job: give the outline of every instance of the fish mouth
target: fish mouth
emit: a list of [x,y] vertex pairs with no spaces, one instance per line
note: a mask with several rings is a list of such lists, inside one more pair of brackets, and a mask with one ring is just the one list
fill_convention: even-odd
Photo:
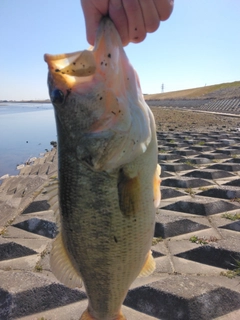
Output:
[[119,64],[119,48],[122,48],[121,40],[117,31],[112,21],[105,16],[100,23],[98,28],[94,47],[91,47],[87,50],[64,54],[53,55],[49,54],[44,54],[44,60],[48,65],[50,74],[57,84],[60,81],[64,82],[68,87],[73,85],[77,82],[84,82],[80,78],[85,78],[84,81],[89,77],[93,76],[96,72],[98,68],[106,66],[108,62],[105,62],[111,58],[111,66]]

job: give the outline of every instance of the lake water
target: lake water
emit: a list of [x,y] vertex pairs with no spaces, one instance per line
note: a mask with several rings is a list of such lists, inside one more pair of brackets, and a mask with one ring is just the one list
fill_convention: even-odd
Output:
[[16,169],[17,165],[22,164],[32,157],[38,157],[45,152],[45,148],[49,150],[53,147],[49,143],[57,140],[54,113],[53,108],[51,104],[23,103],[0,103],[0,177],[6,174],[15,175],[20,172]]

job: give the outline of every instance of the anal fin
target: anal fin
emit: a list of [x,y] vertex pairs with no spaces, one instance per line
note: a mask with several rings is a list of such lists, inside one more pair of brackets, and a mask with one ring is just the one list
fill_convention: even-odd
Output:
[[60,232],[53,243],[52,249],[50,257],[50,263],[52,271],[58,280],[70,288],[81,287],[82,285],[82,281],[79,274],[74,267],[74,266],[64,245],[64,244],[61,233]]
[[143,267],[138,277],[144,277],[148,276],[153,273],[156,267],[156,264],[151,251],[149,251],[147,258]]
[[127,320],[127,318],[123,315],[121,311],[120,312],[118,316],[117,316],[116,320]]

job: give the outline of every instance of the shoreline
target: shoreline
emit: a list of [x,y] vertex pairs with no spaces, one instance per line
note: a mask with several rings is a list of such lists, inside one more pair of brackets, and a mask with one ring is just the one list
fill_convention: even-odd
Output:
[[50,144],[52,146],[51,150],[47,150],[47,152],[45,148],[45,152],[41,152],[38,156],[30,157],[23,163],[19,164],[16,165],[15,170],[19,171],[16,174],[6,173],[1,176],[0,177],[0,185],[2,184],[4,180],[9,178],[10,177],[20,176],[19,175],[21,171],[21,170],[27,167],[33,166],[38,159],[43,159],[47,154],[51,152],[55,149],[57,149],[57,142],[55,141],[51,141]]

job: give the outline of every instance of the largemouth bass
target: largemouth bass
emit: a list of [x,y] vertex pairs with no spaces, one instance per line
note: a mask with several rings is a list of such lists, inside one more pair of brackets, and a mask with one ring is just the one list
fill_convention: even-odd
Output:
[[[46,54],[44,58],[49,68],[48,83],[51,100],[54,106],[58,139],[58,163],[60,231],[53,245],[51,256],[51,269],[59,280],[69,287],[80,287],[83,280],[88,298],[88,307],[81,317],[80,320],[115,320],[126,319],[120,310],[130,285],[139,276],[144,276],[152,273],[156,266],[150,250],[155,224],[155,213],[160,201],[160,168],[157,164],[157,143],[154,118],[150,109],[144,101],[137,75],[127,58],[119,36],[111,20],[105,17],[100,23],[94,48],[69,54],[55,55]],[[52,201],[54,205],[56,198],[52,190]]]

